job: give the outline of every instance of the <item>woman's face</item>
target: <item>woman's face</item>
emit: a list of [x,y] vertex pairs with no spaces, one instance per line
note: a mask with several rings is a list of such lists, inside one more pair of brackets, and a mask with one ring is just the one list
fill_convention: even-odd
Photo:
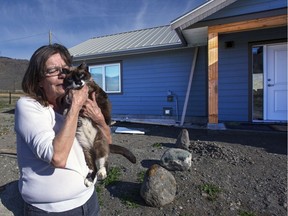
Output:
[[64,68],[69,68],[61,57],[60,54],[53,54],[46,62],[46,71],[47,75],[46,76],[39,84],[41,88],[43,88],[44,91],[47,97],[49,103],[55,106],[56,104],[56,99],[60,96],[64,94],[65,92],[63,85],[63,79],[65,78],[65,74],[61,73],[59,73],[59,69]]

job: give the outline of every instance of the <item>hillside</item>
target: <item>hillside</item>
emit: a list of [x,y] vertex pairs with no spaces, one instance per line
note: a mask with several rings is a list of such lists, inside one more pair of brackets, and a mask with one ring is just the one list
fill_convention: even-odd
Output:
[[0,57],[0,91],[9,91],[22,90],[21,85],[22,79],[26,70],[28,66],[29,61],[27,60],[13,59],[5,57]]

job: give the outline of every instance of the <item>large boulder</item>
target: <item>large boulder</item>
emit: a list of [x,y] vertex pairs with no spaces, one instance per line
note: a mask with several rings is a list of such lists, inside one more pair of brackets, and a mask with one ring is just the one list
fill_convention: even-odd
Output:
[[174,177],[169,171],[162,167],[156,164],[153,164],[148,170],[145,175],[143,183],[142,183],[140,192],[141,196],[145,201],[147,204],[153,207],[160,207],[172,202],[175,198],[176,192],[176,181]]

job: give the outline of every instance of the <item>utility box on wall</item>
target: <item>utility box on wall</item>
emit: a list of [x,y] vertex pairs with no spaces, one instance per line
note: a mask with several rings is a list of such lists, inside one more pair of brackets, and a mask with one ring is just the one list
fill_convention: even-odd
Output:
[[170,107],[163,107],[163,115],[166,116],[172,116],[172,110],[174,110]]

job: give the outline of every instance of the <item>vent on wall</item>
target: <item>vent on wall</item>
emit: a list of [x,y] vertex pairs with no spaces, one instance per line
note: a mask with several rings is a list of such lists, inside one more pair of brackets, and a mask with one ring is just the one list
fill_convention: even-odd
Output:
[[163,115],[166,116],[172,116],[172,108],[170,107],[163,107]]

